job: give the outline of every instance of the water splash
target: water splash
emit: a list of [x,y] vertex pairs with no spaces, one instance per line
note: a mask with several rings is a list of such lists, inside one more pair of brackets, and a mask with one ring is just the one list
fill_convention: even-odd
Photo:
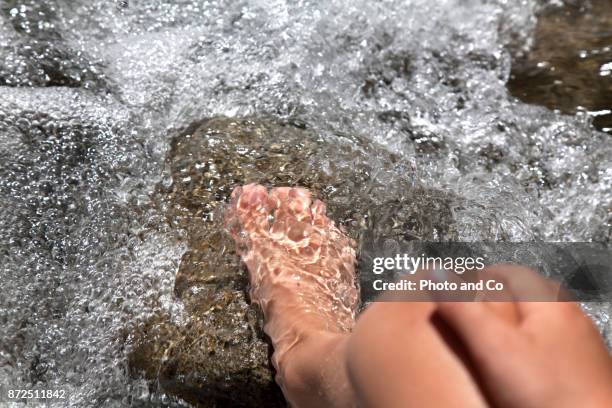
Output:
[[[0,237],[2,280],[0,303],[0,382],[20,388],[66,388],[71,405],[186,405],[160,391],[156,385],[128,376],[126,339],[136,326],[161,313],[180,326],[189,318],[174,292],[175,276],[186,247],[184,233],[168,223],[163,210],[150,202],[155,185],[173,182],[163,170],[173,130],[205,117],[258,115],[307,124],[310,132],[330,144],[356,137],[373,142],[405,164],[413,160],[418,170],[418,185],[456,197],[452,207],[433,193],[420,203],[437,202],[443,223],[414,219],[412,231],[428,226],[463,240],[496,239],[600,240],[609,243],[612,236],[612,143],[609,136],[595,131],[588,115],[566,115],[517,101],[506,89],[513,56],[529,47],[540,2],[534,1],[389,1],[382,4],[364,1],[273,3],[222,1],[132,1],[120,11],[112,1],[39,2],[18,0],[3,3],[0,25],[0,203]],[[323,170],[333,174],[372,166],[367,151],[355,162],[339,162]],[[609,305],[590,305],[588,310],[610,340]],[[398,179],[382,172],[377,176],[390,187],[372,193],[375,199],[392,196]],[[340,182],[329,189],[342,189]]]

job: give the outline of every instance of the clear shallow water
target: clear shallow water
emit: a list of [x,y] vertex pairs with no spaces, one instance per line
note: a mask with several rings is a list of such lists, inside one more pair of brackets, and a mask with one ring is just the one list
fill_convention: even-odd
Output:
[[519,57],[513,65],[509,88],[514,95],[527,102],[539,104],[571,114],[578,112],[592,116],[595,127],[608,133],[612,132],[612,49],[612,4],[605,0],[592,0],[585,2],[572,2],[566,7],[546,7],[539,13],[538,22],[534,35],[534,44],[528,53]]
[[[134,325],[157,313],[167,313],[178,324],[189,318],[173,295],[174,279],[185,246],[181,232],[168,225],[162,210],[151,204],[151,194],[158,183],[170,184],[164,164],[174,129],[206,117],[260,115],[300,120],[325,139],[358,134],[415,163],[420,184],[458,195],[478,203],[455,209],[455,223],[460,239],[490,239],[611,240],[612,140],[591,127],[588,115],[564,115],[515,100],[506,89],[513,55],[529,45],[539,6],[536,1],[414,1],[406,2],[294,2],[130,1],[126,9],[111,1],[63,2],[8,1],[3,4],[0,32],[0,264],[2,276],[0,303],[0,383],[26,388],[43,384],[48,388],[66,388],[71,405],[182,404],[152,391],[143,380],[129,378],[124,340]],[[612,337],[609,305],[588,305],[589,310],[608,339]]]

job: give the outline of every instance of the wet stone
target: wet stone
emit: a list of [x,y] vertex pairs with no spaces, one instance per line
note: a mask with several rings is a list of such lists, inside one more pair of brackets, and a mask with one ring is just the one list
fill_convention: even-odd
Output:
[[588,2],[566,2],[566,6],[545,8],[539,16],[534,38],[534,45],[528,53],[519,57],[514,61],[508,87],[512,94],[525,102],[545,106],[551,109],[557,109],[569,115],[581,110],[590,112],[596,129],[612,132],[612,55],[612,3],[608,0],[593,0]]
[[271,350],[264,336],[260,312],[249,305],[247,273],[236,254],[233,242],[223,230],[222,212],[234,187],[248,183],[258,183],[268,186],[304,186],[327,204],[328,214],[359,242],[365,232],[376,238],[404,241],[419,239],[438,240],[456,237],[452,207],[460,205],[461,198],[415,184],[410,163],[366,140],[348,136],[321,137],[302,124],[264,119],[234,119],[219,117],[194,124],[176,134],[166,162],[173,181],[167,188],[160,184],[157,195],[166,208],[168,221],[175,229],[184,231],[187,248],[176,276],[174,294],[184,305],[188,316],[187,323],[172,322],[169,316],[155,316],[129,335],[131,372],[136,376],[142,374],[158,383],[163,391],[196,405],[205,407],[226,406],[284,406],[282,395],[273,380],[274,373],[269,361]]

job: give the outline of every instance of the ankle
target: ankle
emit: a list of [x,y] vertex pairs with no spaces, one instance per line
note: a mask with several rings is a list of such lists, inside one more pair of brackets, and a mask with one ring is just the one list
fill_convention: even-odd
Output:
[[288,401],[297,407],[308,406],[330,406],[345,407],[352,406],[355,400],[353,391],[346,370],[346,347],[350,334],[321,331],[310,331],[308,336],[304,336],[281,356],[273,356],[277,370],[277,381],[282,388]]

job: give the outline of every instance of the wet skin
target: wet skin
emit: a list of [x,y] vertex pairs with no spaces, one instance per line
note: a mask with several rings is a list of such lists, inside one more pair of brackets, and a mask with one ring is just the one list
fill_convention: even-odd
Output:
[[[401,302],[374,302],[356,319],[358,295],[355,284],[355,253],[352,242],[325,214],[325,206],[304,189],[283,187],[269,190],[262,186],[251,184],[235,189],[226,216],[226,224],[249,271],[251,301],[263,308],[265,328],[274,348],[273,363],[277,371],[276,379],[289,403],[295,407],[390,407],[421,406],[432,407],[465,406],[537,407],[608,406],[612,401],[612,361],[595,327],[573,302],[480,302],[471,303]],[[491,268],[486,272],[506,280],[508,289],[516,294],[523,290],[555,291],[558,287],[540,278],[530,270],[516,266],[500,266]],[[581,373],[579,378],[563,374],[569,372]]]

